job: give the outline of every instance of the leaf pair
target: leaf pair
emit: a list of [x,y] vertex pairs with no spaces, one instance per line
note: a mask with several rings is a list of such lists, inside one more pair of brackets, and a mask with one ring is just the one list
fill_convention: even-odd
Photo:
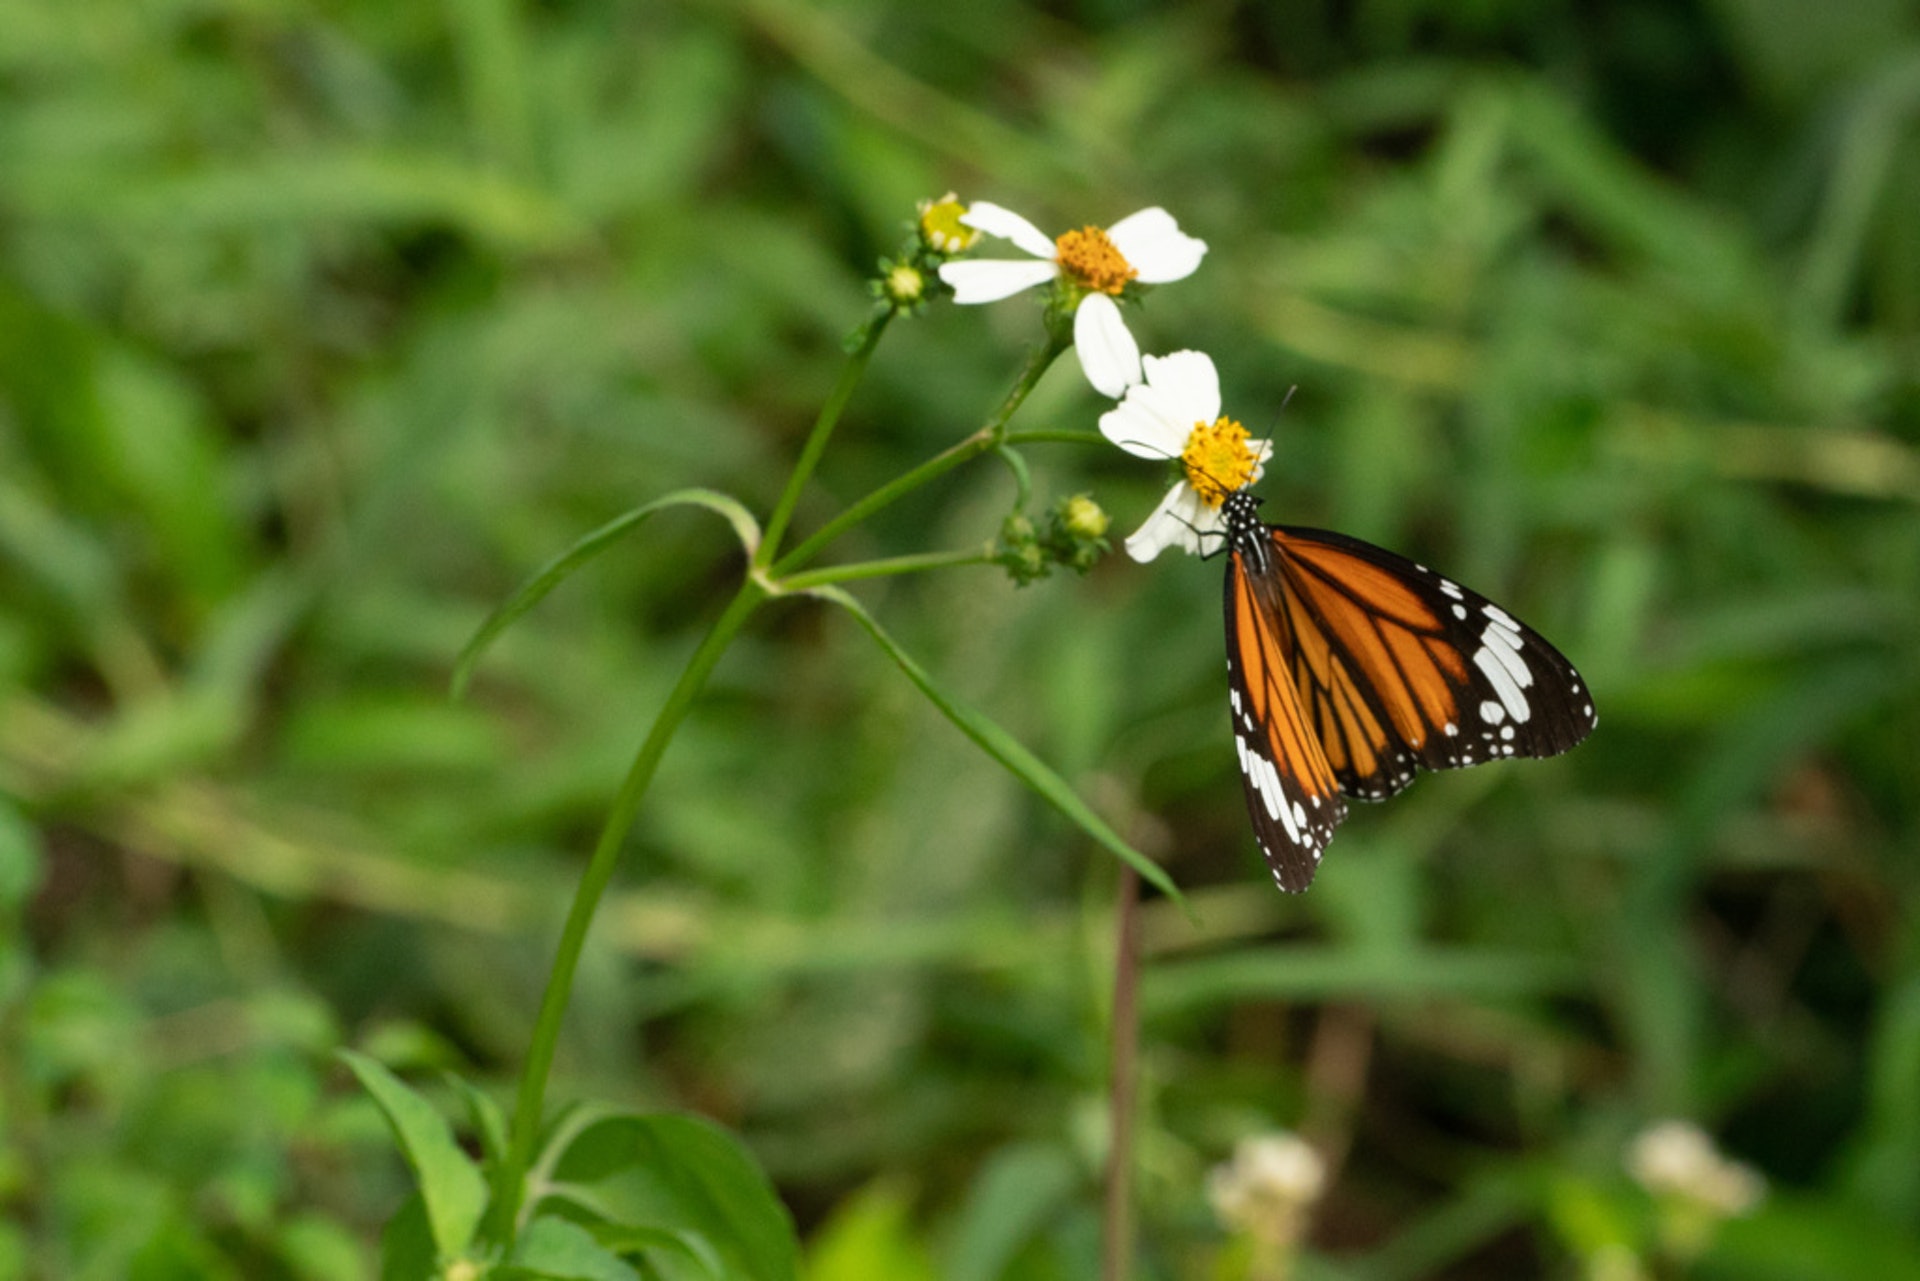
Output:
[[[489,1187],[481,1166],[457,1144],[451,1127],[432,1104],[369,1056],[342,1049],[340,1054],[385,1116],[416,1180],[416,1193],[388,1225],[383,1241],[382,1281],[418,1281],[461,1274],[511,1281],[639,1281],[643,1275],[673,1281],[793,1281],[799,1249],[790,1217],[763,1172],[734,1137],[703,1119],[673,1114],[580,1113],[553,1129],[521,1203],[532,1217],[508,1242],[489,1241],[481,1234]],[[503,1130],[492,1102],[462,1082],[491,1161],[502,1151]]]

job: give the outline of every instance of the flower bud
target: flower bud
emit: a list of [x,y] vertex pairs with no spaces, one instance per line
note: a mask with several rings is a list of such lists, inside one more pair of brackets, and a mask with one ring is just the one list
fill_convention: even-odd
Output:
[[966,251],[977,243],[983,233],[959,221],[967,213],[967,207],[959,201],[954,193],[950,192],[937,200],[922,200],[919,205],[918,231],[922,243],[936,254],[949,257]]

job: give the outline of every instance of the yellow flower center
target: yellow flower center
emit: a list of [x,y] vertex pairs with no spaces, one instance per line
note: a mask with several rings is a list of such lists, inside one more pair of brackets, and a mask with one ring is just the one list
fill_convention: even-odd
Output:
[[1067,275],[1086,289],[1118,296],[1138,273],[1114,245],[1105,231],[1092,225],[1065,233],[1056,240],[1056,261]]
[[982,232],[959,221],[968,209],[950,192],[937,201],[922,201],[919,212],[919,232],[924,243],[939,253],[950,256],[971,248],[982,236]]
[[1180,456],[1189,484],[1208,507],[1218,509],[1229,494],[1243,487],[1254,479],[1258,466],[1258,458],[1249,444],[1249,433],[1240,423],[1224,416],[1211,423],[1197,421]]

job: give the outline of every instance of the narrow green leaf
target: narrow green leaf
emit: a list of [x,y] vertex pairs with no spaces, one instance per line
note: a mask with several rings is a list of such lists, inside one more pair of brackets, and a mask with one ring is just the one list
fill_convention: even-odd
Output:
[[757,1281],[794,1281],[799,1248],[790,1216],[764,1173],[735,1137],[709,1122],[689,1116],[658,1114],[610,1116],[583,1130],[556,1165],[554,1182],[597,1186],[602,1204],[619,1217],[611,1228],[665,1228],[682,1237],[693,1234],[711,1243],[725,1264],[725,1274]]
[[878,623],[852,596],[832,586],[811,589],[809,594],[842,606],[852,615],[936,707],[965,734],[1097,842],[1135,868],[1143,878],[1184,908],[1185,900],[1168,876],[1144,854],[1133,848],[1083,802],[1065,780],[995,722],[947,693]]
[[29,903],[40,883],[44,869],[44,858],[39,834],[8,796],[0,793],[0,930],[10,925],[14,914]]
[[595,1233],[602,1245],[627,1255],[645,1253],[647,1262],[666,1281],[726,1281],[732,1275],[712,1244],[699,1234],[660,1228],[604,1226]]
[[444,1077],[466,1101],[471,1125],[479,1137],[485,1163],[490,1165],[500,1160],[506,1151],[508,1140],[505,1116],[498,1103],[473,1083],[448,1071]]
[[381,1238],[381,1281],[425,1281],[438,1273],[436,1246],[423,1199],[416,1190],[386,1225]]
[[535,1219],[521,1235],[507,1266],[498,1274],[506,1278],[521,1277],[543,1281],[639,1281],[640,1274],[600,1242],[587,1228],[565,1219],[548,1216]]
[[344,1047],[337,1052],[385,1114],[417,1181],[438,1256],[451,1259],[463,1253],[471,1242],[486,1201],[487,1186],[477,1167],[455,1142],[451,1128],[428,1101],[398,1079],[378,1061]]
[[480,657],[497,637],[573,573],[658,511],[675,506],[702,506],[725,517],[734,528],[749,558],[757,548],[760,536],[758,524],[744,506],[728,495],[705,489],[680,490],[633,509],[588,534],[543,566],[503,604],[493,611],[464,646],[456,662],[451,685],[455,698],[463,695]]

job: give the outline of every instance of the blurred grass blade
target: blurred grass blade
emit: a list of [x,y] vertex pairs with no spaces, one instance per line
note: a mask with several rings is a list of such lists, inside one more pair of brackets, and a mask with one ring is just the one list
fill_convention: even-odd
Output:
[[454,1140],[451,1127],[427,1100],[407,1086],[375,1059],[342,1047],[337,1052],[388,1119],[399,1145],[416,1177],[436,1248],[442,1258],[458,1258],[471,1243],[487,1198],[487,1188],[480,1171]]
[[573,573],[655,513],[674,506],[701,506],[723,515],[734,528],[749,558],[757,548],[760,535],[758,524],[744,506],[730,496],[706,489],[684,489],[659,498],[625,513],[583,537],[563,553],[552,559],[482,623],[457,656],[451,687],[455,698],[463,695],[480,657],[498,636]]
[[855,598],[832,586],[810,589],[809,594],[842,606],[858,621],[939,710],[965,734],[1029,786],[1089,836],[1135,868],[1141,876],[1174,901],[1185,904],[1185,900],[1168,876],[1144,854],[1133,848],[1083,802],[1065,780],[991,719],[962,703],[938,686],[928,672],[900,647]]
[[1145,978],[1144,1006],[1150,1016],[1164,1016],[1246,1001],[1382,1001],[1445,996],[1484,1001],[1580,991],[1583,977],[1578,964],[1563,956],[1503,949],[1428,946],[1419,950],[1296,945],[1249,950],[1157,964]]
[[957,1226],[946,1273],[952,1281],[989,1281],[1007,1275],[1014,1258],[1067,1210],[1083,1176],[1073,1153],[1054,1143],[1013,1144],[993,1156],[975,1183]]

